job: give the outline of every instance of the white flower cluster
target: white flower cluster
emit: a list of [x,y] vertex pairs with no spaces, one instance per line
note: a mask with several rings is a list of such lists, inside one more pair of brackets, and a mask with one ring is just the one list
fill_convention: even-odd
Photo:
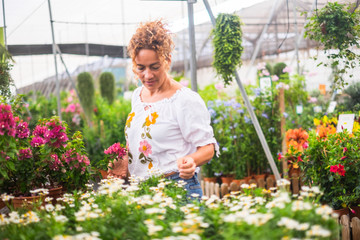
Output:
[[98,237],[101,235],[97,232],[94,231],[90,233],[82,233],[75,235],[59,235],[54,237],[53,240],[100,240],[102,239]]
[[32,211],[29,211],[21,215],[16,211],[11,211],[13,212],[10,212],[8,217],[2,214],[0,214],[0,225],[15,224],[19,224],[26,225],[30,223],[39,222],[40,220],[40,219],[36,213]]

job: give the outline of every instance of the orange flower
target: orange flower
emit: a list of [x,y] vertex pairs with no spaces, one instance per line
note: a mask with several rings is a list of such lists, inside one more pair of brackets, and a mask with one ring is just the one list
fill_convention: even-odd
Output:
[[316,130],[317,133],[320,138],[326,138],[329,134],[333,134],[336,133],[336,128],[334,126],[330,125],[329,126],[319,125]]
[[[308,137],[309,137],[307,132],[305,131],[300,128],[298,129],[289,129],[286,133],[286,144],[288,149],[288,153],[290,154],[295,153],[299,151],[302,152],[303,150],[303,145],[306,141],[307,142]],[[292,151],[295,150],[294,152]]]
[[149,115],[146,119],[146,126],[151,126],[149,125],[154,124],[156,123],[156,119],[157,119],[159,115],[158,116],[157,112],[153,112],[155,113],[151,113],[151,121],[149,117]]
[[126,126],[129,127],[130,127],[130,124],[133,119],[133,118],[135,115],[135,113],[133,112],[129,114],[126,122]]

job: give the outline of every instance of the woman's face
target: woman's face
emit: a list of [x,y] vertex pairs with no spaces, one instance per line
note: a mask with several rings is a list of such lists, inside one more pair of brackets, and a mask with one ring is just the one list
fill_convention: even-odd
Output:
[[141,49],[135,58],[136,67],[135,69],[136,73],[139,77],[143,85],[150,91],[154,91],[160,88],[164,83],[164,82],[168,81],[167,72],[167,66],[168,66],[166,61],[161,62],[157,54],[154,50],[148,49]]

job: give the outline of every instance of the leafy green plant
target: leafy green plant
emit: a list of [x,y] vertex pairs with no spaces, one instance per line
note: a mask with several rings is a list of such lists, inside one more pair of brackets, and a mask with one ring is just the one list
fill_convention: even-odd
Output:
[[235,14],[219,14],[216,20],[216,25],[212,32],[213,38],[212,42],[214,46],[214,57],[213,66],[218,74],[223,78],[225,86],[231,83],[233,76],[235,69],[241,65],[241,57],[243,50],[242,43],[242,39],[241,20],[239,16]]
[[4,46],[0,44],[0,95],[7,98],[10,98],[11,94],[11,92],[10,87],[15,85],[12,78],[10,74],[10,69],[11,71],[12,66],[11,62],[13,62],[12,56],[11,55]]
[[360,197],[360,154],[358,150],[360,142],[360,132],[357,131],[352,134],[345,132],[329,134],[323,137],[323,134],[312,131],[309,136],[308,148],[304,151],[303,162],[301,160],[299,164],[303,171],[304,181],[309,184],[318,185],[324,193],[320,200],[336,209],[347,207],[356,206]]
[[100,85],[100,90],[101,96],[107,100],[109,104],[112,104],[115,98],[115,79],[114,75],[110,72],[102,72],[99,79]]
[[83,72],[78,75],[77,80],[77,87],[82,106],[86,115],[90,118],[92,117],[92,116],[94,105],[95,100],[94,99],[95,92],[94,83],[92,75],[88,72]]
[[[330,60],[330,64],[322,62],[318,65],[330,66],[333,68],[335,89],[338,86],[343,86],[345,83],[342,75],[357,66],[360,59],[360,55],[355,53],[351,48],[355,47],[359,48],[360,27],[359,26],[360,22],[359,11],[355,10],[351,11],[349,6],[335,2],[328,2],[324,7],[310,17],[310,20],[306,26],[305,37],[318,42],[323,46],[328,59]],[[333,49],[337,50],[336,52],[332,51]],[[349,77],[353,77],[352,73]]]

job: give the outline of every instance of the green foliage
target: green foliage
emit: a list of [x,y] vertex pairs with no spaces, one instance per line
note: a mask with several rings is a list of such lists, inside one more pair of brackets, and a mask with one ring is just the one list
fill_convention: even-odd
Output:
[[213,196],[203,201],[191,201],[185,198],[186,193],[180,183],[156,177],[151,177],[145,181],[138,183],[134,181],[129,185],[125,185],[123,180],[117,179],[106,180],[99,185],[98,191],[76,192],[65,196],[61,206],[53,208],[49,203],[45,208],[29,210],[22,209],[17,214],[2,215],[0,227],[0,239],[102,239],[106,240],[121,239],[147,240],[152,239],[205,239],[218,240],[247,239],[251,240],[260,239],[337,239],[339,232],[339,225],[333,217],[331,207],[318,205],[318,194],[315,187],[303,192],[301,198],[293,198],[286,192],[279,190],[275,193],[267,194],[261,189],[244,189],[244,193],[234,193],[222,199]]
[[99,97],[96,97],[96,101],[97,111],[93,119],[94,125],[92,128],[84,125],[83,131],[84,139],[86,148],[93,166],[96,166],[98,162],[105,158],[104,150],[113,144],[119,142],[125,145],[125,137],[124,130],[127,117],[131,110],[131,105],[130,101],[125,100],[121,98],[117,100],[111,105],[107,104],[105,100]]
[[[302,168],[305,182],[311,184],[318,185],[324,194],[321,198],[321,200],[336,209],[358,205],[358,200],[360,197],[360,154],[358,150],[360,143],[360,132],[357,131],[352,134],[346,132],[330,134],[322,138],[314,131],[311,131],[309,137],[309,147],[305,150],[304,157],[304,162],[300,162],[300,167]],[[342,165],[344,169],[343,176],[341,172],[336,172],[335,169]]]
[[100,88],[101,96],[108,101],[109,104],[112,104],[115,98],[115,79],[114,75],[110,72],[102,72],[99,79],[100,83]]
[[[342,75],[357,66],[360,60],[360,56],[351,50],[354,47],[360,48],[358,41],[360,36],[360,19],[359,11],[349,11],[350,7],[346,8],[347,4],[340,4],[336,2],[333,3],[329,2],[317,13],[312,15],[309,22],[306,26],[305,36],[322,44],[326,53],[330,63],[325,63],[321,62],[319,65],[329,66],[332,67],[334,75],[334,82],[335,88],[340,86],[340,87],[345,85],[344,80]],[[337,52],[331,51],[333,49],[337,49]]]
[[94,83],[93,78],[91,74],[87,72],[83,72],[78,75],[77,80],[77,88],[80,96],[81,104],[84,110],[85,114],[91,118],[93,112],[94,102],[94,93],[95,95]]
[[242,44],[242,39],[241,20],[239,16],[235,14],[219,14],[216,20],[216,25],[212,32],[213,38],[214,52],[215,50],[213,65],[218,75],[219,75],[223,78],[225,86],[231,83],[233,79],[233,75],[237,68],[241,66],[241,57],[243,49]]
[[12,67],[11,62],[13,62],[12,56],[10,54],[3,45],[0,44],[0,95],[7,98],[10,98],[11,94],[10,87],[14,86],[14,83],[12,78],[10,74],[10,71]]
[[[283,71],[284,69],[287,65],[285,63],[281,62],[277,63],[276,63],[273,68],[273,69],[272,73],[270,70],[271,75],[277,75],[280,79],[282,76],[283,75],[284,75]],[[288,73],[284,74],[288,76]]]
[[343,91],[348,95],[344,100],[344,103],[339,106],[342,110],[353,111],[359,111],[360,103],[360,82],[354,82]]

